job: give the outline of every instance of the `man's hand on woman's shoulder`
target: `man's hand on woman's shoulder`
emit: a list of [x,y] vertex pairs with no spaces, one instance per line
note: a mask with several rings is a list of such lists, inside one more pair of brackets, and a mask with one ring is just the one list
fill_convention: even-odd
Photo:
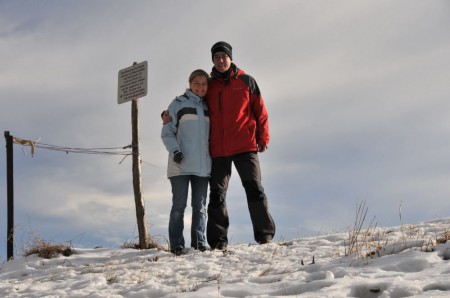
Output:
[[168,110],[164,110],[161,114],[162,122],[163,120],[163,125],[170,123],[172,120],[171,115],[170,117],[169,112]]

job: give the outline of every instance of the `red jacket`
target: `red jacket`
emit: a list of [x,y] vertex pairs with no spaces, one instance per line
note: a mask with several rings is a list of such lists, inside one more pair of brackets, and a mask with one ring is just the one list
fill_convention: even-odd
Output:
[[212,77],[209,83],[208,90],[206,97],[210,114],[210,154],[212,158],[229,156],[245,152],[258,151],[257,143],[261,146],[266,146],[269,142],[269,135],[268,114],[256,82],[254,78],[232,64],[229,73],[224,77],[213,68]]

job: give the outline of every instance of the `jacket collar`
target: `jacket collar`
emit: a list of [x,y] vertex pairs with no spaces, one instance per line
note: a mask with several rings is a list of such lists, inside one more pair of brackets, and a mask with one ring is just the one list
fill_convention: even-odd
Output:
[[211,76],[214,78],[218,78],[227,81],[231,78],[229,77],[237,77],[238,74],[240,69],[233,63],[232,63],[228,71],[224,73],[221,73],[215,69],[215,67],[212,68]]
[[189,99],[195,100],[199,102],[200,102],[204,99],[201,97],[200,97],[194,93],[189,89],[187,87],[185,94],[184,94],[186,98],[191,98]]

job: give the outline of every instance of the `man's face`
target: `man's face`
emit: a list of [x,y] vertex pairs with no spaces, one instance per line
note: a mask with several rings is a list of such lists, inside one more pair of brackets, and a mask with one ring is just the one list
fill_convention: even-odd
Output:
[[228,55],[224,52],[219,51],[214,54],[213,59],[214,66],[218,72],[219,71],[221,73],[227,72],[231,65],[232,61]]

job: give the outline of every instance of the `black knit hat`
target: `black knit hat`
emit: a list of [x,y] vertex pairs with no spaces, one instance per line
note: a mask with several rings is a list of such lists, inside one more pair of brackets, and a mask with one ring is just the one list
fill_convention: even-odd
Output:
[[230,58],[232,61],[232,49],[231,45],[226,42],[222,41],[219,41],[213,45],[211,49],[212,57],[214,60],[214,54],[217,52],[225,52]]

